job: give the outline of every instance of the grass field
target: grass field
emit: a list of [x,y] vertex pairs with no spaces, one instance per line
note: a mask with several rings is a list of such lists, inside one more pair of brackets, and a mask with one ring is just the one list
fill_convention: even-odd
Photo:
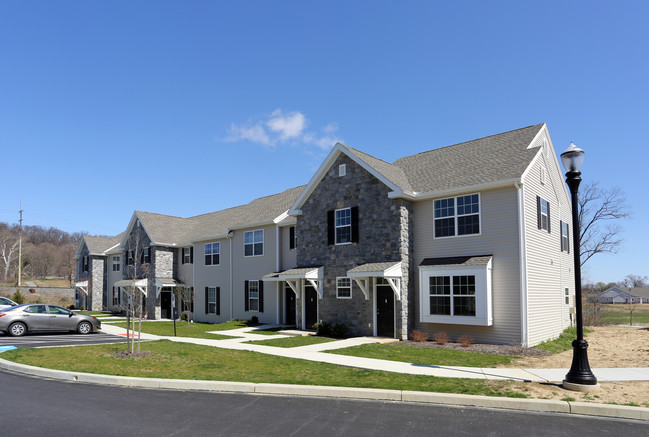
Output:
[[[604,313],[602,318],[605,324],[630,324],[630,314],[629,305],[623,304],[618,304],[604,305]],[[649,323],[649,304],[637,304],[633,312],[633,324],[644,323]]]
[[[246,322],[242,321],[234,321],[218,324],[213,324],[193,322],[189,327],[185,321],[179,321],[175,323],[177,336],[196,338],[217,339],[231,339],[236,337],[216,334],[209,334],[208,331],[221,331],[246,327]],[[174,336],[174,327],[172,321],[143,321],[142,326],[142,332],[162,336]],[[111,323],[111,325],[126,328],[126,323]],[[136,330],[138,324],[136,321]]]
[[150,351],[150,355],[138,358],[122,358],[112,355],[124,350],[125,345],[103,345],[14,350],[2,353],[2,358],[25,364],[62,370],[125,376],[203,380],[236,381],[244,382],[335,386],[424,391],[512,397],[528,397],[511,390],[515,383],[511,381],[493,381],[409,375],[353,368],[323,363],[272,356],[253,352],[229,350],[184,343],[174,343],[167,340],[143,343],[143,350]]

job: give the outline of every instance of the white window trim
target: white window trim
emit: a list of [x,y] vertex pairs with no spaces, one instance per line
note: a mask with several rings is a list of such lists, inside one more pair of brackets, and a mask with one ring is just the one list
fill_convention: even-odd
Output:
[[[249,312],[259,312],[259,280],[249,280],[248,283],[248,306]],[[251,290],[253,283],[256,284],[257,290],[257,297],[255,298],[251,297]],[[253,299],[257,301],[257,309],[252,309],[252,303]]]
[[[570,242],[569,233],[569,224],[566,222],[561,221],[561,231],[560,229],[561,235],[561,246],[563,247],[562,252],[570,253],[569,252],[569,240]],[[564,227],[566,231],[565,235],[564,233]]]
[[[217,306],[217,287],[215,286],[208,286],[208,303],[207,301],[208,307],[208,314],[211,314],[216,315],[217,311],[216,312]],[[214,294],[214,298],[213,303],[214,307],[214,311],[211,311],[210,306],[212,303],[211,299],[210,301],[212,291]]]
[[[186,264],[190,264],[191,262],[191,247],[185,247],[183,248],[182,249],[183,263]],[[186,254],[185,252],[186,250]]]
[[[204,246],[203,260],[204,264],[205,267],[218,266],[220,265],[220,246],[220,242],[213,242],[209,243],[205,243]],[[212,263],[210,264],[206,264],[205,262],[206,250],[207,245],[210,245],[211,249]],[[219,262],[215,264],[213,255],[214,255],[218,253],[219,257],[218,258]],[[214,244],[218,245],[218,252],[214,252]]]
[[570,304],[570,292],[568,287],[564,287],[564,305],[569,306]]
[[[265,252],[265,237],[264,230],[262,229],[256,229],[258,230],[246,231],[244,233],[244,249],[243,251],[244,257],[254,257],[263,256]],[[254,254],[254,245],[259,243],[255,243],[254,238],[254,233],[260,231],[261,231],[262,235],[262,241],[261,239],[262,249],[262,253],[257,255]],[[245,247],[249,244],[253,246],[253,251],[252,255],[246,255],[245,252]],[[246,243],[245,240],[245,235],[248,233],[252,233],[253,237],[253,242],[251,243]]]
[[[433,213],[433,228],[432,230],[434,239],[440,239],[459,238],[479,236],[482,235],[482,212],[481,193],[471,193],[456,196],[433,199],[432,203]],[[470,234],[458,235],[458,217],[467,216],[476,214],[465,214],[461,216],[458,216],[457,211],[457,198],[462,197],[475,195],[478,194],[478,213],[477,213],[479,221],[478,225],[479,227],[479,233]],[[455,226],[454,235],[448,236],[439,237],[435,236],[435,220],[437,219],[435,216],[435,201],[449,199],[454,198],[454,215],[452,216],[455,220],[454,221]],[[451,218],[450,216],[448,217],[440,217],[439,219]]]
[[143,264],[150,264],[151,260],[149,255],[149,251],[150,247],[144,247],[143,250]]
[[[466,325],[472,325],[491,326],[493,322],[492,308],[491,261],[488,264],[481,266],[420,267],[419,278],[420,321],[424,323],[432,323]],[[429,278],[436,276],[475,276],[476,292],[475,291],[476,305],[476,316],[463,316],[433,315],[429,314]]]
[[[112,270],[113,272],[117,272],[121,271],[121,259],[119,255],[114,255],[116,256],[112,256]],[[116,268],[117,266],[117,270]]]
[[[336,295],[337,299],[352,299],[352,282],[351,278],[347,277],[337,277],[336,280]],[[340,286],[339,281],[342,279],[347,279],[349,282],[349,286]],[[340,294],[340,290],[342,289],[349,289],[349,296],[341,296]]]
[[[345,245],[352,244],[352,222],[351,207],[346,207],[348,208],[344,208],[336,209],[334,213],[334,241],[335,245]],[[336,223],[336,212],[340,211],[344,211],[345,210],[349,210],[349,213],[350,221],[349,225],[337,226]],[[346,242],[338,243],[338,237],[337,239],[338,233],[338,228],[349,227],[350,242]]]
[[338,170],[339,170],[338,174],[339,172],[338,176],[341,177],[346,175],[346,164],[340,164]]

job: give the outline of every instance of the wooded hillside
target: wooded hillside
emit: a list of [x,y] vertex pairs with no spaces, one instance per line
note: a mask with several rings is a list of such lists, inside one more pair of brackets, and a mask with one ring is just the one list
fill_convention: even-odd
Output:
[[[75,264],[74,257],[80,241],[85,233],[79,232],[71,234],[53,227],[47,228],[39,226],[23,226],[22,252],[23,278],[40,278],[50,276],[66,277],[71,281],[75,272]],[[16,282],[18,272],[19,226],[0,222],[0,278],[5,282]]]

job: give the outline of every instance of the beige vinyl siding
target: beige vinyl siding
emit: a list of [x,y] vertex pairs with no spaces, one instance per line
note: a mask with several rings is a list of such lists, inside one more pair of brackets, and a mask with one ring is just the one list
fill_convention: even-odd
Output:
[[[513,185],[508,188],[480,192],[481,234],[475,235],[437,239],[433,238],[433,201],[429,200],[415,203],[413,219],[414,227],[414,264],[415,268],[414,285],[415,292],[413,317],[415,321],[415,328],[431,334],[441,331],[448,333],[452,339],[464,334],[472,335],[474,340],[480,342],[509,344],[521,342],[520,295],[520,271],[517,191]],[[493,254],[492,265],[492,288],[493,322],[492,326],[480,326],[424,323],[420,322],[420,301],[419,266],[423,259],[428,258],[452,256],[485,255]]]
[[[191,287],[193,283],[194,265],[191,263],[182,264],[183,252],[183,248],[178,249],[177,264],[178,280],[186,285]],[[194,246],[194,264],[198,262],[204,262],[204,257],[197,260],[196,253],[198,247]],[[204,246],[202,246],[201,250],[204,250]]]
[[[532,346],[548,339],[556,338],[570,323],[570,312],[574,305],[573,247],[572,235],[570,235],[571,252],[561,252],[561,235],[560,220],[569,223],[572,234],[572,227],[570,202],[563,187],[563,178],[551,145],[548,138],[548,143],[543,149],[543,153],[533,164],[528,173],[524,182],[525,190],[525,203],[528,293],[528,321],[529,345]],[[550,202],[550,232],[538,229],[537,214],[537,195]],[[564,304],[564,290],[567,286],[570,291],[570,306]],[[541,183],[541,167],[545,169],[545,184]],[[543,137],[538,140],[542,144]]]
[[[245,312],[245,294],[244,281],[249,280],[257,280],[261,281],[263,276],[277,270],[276,266],[278,265],[276,246],[277,239],[276,235],[277,225],[268,225],[248,228],[234,231],[233,246],[233,319],[249,320],[253,315],[258,317],[260,322],[271,323],[277,323],[278,298],[277,283],[269,282],[264,282],[264,312],[250,311]],[[264,253],[260,256],[244,256],[244,236],[246,231],[254,231],[254,230],[264,229]]]
[[[194,243],[194,262],[193,266],[194,274],[194,290],[195,294],[194,307],[194,312],[195,320],[202,322],[219,323],[231,320],[230,309],[230,269],[229,265],[230,255],[230,241],[226,238],[221,239],[210,240]],[[220,315],[206,314],[205,287],[220,287]],[[205,265],[205,243],[212,243],[215,242],[220,242],[220,250],[219,265]]]
[[[117,306],[113,306],[113,288],[115,283],[123,279],[124,259],[124,254],[120,252],[116,253],[111,253],[107,255],[107,288],[106,288],[108,295],[108,309],[117,311],[122,310]],[[113,272],[112,270],[113,263],[112,258],[113,256],[120,256],[120,271]]]
[[280,239],[281,243],[280,250],[280,271],[285,270],[296,267],[296,257],[297,249],[290,249],[290,226],[280,227]]

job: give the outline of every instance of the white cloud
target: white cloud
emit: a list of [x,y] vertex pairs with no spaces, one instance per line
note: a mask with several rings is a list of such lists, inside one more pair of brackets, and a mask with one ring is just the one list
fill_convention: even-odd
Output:
[[226,141],[230,142],[247,141],[269,147],[273,147],[280,143],[288,143],[296,145],[300,144],[314,146],[321,150],[329,151],[340,139],[333,135],[338,129],[338,123],[329,123],[321,129],[321,133],[308,132],[304,131],[310,122],[303,113],[296,111],[284,111],[277,109],[263,120],[254,121],[246,125],[231,124]]
[[281,109],[277,109],[271,114],[271,118],[265,123],[271,131],[279,133],[279,139],[284,142],[289,139],[298,138],[302,133],[306,125],[306,118],[301,112],[291,112],[286,114],[285,115]]
[[249,127],[240,126],[235,124],[231,124],[227,141],[234,142],[245,140],[256,143],[268,146],[275,145],[262,126],[259,124]]

